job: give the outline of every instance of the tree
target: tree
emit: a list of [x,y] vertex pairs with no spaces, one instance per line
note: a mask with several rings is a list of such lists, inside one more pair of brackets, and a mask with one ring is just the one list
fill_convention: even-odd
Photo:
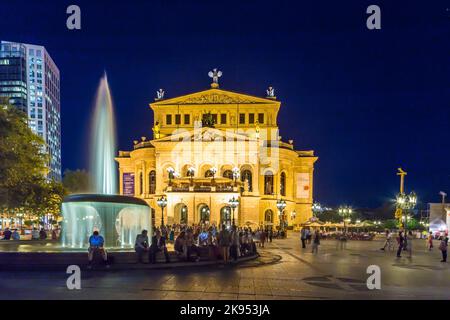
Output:
[[59,212],[59,205],[64,194],[64,190],[59,182],[47,180],[45,176],[48,171],[47,164],[49,159],[45,149],[45,144],[43,139],[33,133],[27,124],[27,117],[24,113],[8,103],[5,99],[0,101],[0,209],[9,215],[17,213],[20,211],[31,211],[37,214],[49,211]]
[[92,191],[90,187],[90,177],[87,171],[78,169],[74,171],[68,169],[64,171],[63,184],[65,189],[70,193],[79,193],[88,192]]

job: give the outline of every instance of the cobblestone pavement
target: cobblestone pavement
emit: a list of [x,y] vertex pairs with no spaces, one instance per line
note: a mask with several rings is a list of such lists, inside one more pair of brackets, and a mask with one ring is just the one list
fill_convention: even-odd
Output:
[[[380,250],[383,240],[365,241],[349,241],[345,249],[338,248],[334,240],[323,240],[318,254],[312,254],[310,246],[306,249],[299,248],[298,233],[291,233],[288,239],[276,240],[260,250],[261,258],[235,266],[194,267],[190,268],[165,270],[99,271],[82,272],[82,290],[68,290],[66,286],[67,274],[59,272],[0,272],[1,282],[0,299],[196,299],[244,299],[248,300],[301,299],[450,299],[450,263],[440,263],[440,252],[436,249],[430,252],[425,250],[425,240],[413,240],[413,258],[396,258],[393,251],[384,252]],[[381,269],[381,290],[369,290],[366,285],[367,274],[366,270],[369,265],[378,265]]]

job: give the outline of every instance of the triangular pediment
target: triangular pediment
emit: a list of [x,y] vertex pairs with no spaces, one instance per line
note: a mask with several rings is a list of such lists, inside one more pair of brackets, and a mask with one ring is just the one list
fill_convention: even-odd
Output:
[[222,130],[214,128],[204,127],[196,129],[189,131],[185,131],[171,135],[169,135],[159,139],[152,140],[152,144],[164,143],[173,142],[179,142],[184,141],[189,142],[195,141],[210,142],[219,141],[217,142],[237,141],[241,142],[250,141],[256,141],[256,139],[241,133],[236,133],[231,130]]
[[210,89],[206,90],[181,96],[157,101],[150,104],[151,107],[170,105],[191,105],[214,104],[269,104],[276,105],[281,103],[273,99],[265,98],[258,97],[240,93],[233,92],[220,89]]

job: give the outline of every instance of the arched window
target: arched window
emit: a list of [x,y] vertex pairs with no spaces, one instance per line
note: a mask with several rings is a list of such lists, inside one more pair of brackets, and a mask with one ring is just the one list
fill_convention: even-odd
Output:
[[271,195],[275,192],[273,192],[273,187],[274,177],[272,171],[267,171],[264,176],[264,194],[267,195]]
[[155,170],[151,170],[149,174],[149,193],[151,194],[155,194],[156,192],[156,174]]
[[286,176],[285,172],[282,172],[280,176],[280,193],[282,196],[286,196]]
[[139,179],[139,194],[142,195],[143,193],[143,174],[144,173],[140,172]]
[[265,224],[273,223],[273,211],[271,209],[267,209],[269,210],[266,210],[264,216],[264,220]]
[[233,180],[233,172],[230,170],[225,170],[223,173],[223,177],[228,178]]
[[248,182],[248,191],[251,192],[252,192],[252,172],[250,170],[246,169],[241,172],[241,181],[244,182],[247,180]]

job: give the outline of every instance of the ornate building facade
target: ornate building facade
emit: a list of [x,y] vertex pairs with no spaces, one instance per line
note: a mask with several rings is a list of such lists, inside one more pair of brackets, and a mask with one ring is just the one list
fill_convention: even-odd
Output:
[[[258,226],[297,226],[312,216],[313,179],[314,163],[318,160],[313,151],[296,151],[292,140],[284,142],[279,135],[277,119],[281,104],[274,95],[274,91],[271,87],[264,98],[219,89],[217,71],[209,75],[214,79],[210,89],[174,98],[165,99],[163,90],[158,91],[157,97],[150,107],[154,114],[153,139],[142,137],[140,141],[135,141],[132,151],[120,151],[116,160],[119,164],[120,194],[142,198],[151,206],[155,224],[166,223],[182,223],[195,224],[199,223],[230,224],[234,220],[237,225]],[[163,215],[156,201],[163,196],[168,200]],[[239,200],[235,209],[230,203],[234,199]],[[278,210],[280,201],[285,203],[284,209]]]

